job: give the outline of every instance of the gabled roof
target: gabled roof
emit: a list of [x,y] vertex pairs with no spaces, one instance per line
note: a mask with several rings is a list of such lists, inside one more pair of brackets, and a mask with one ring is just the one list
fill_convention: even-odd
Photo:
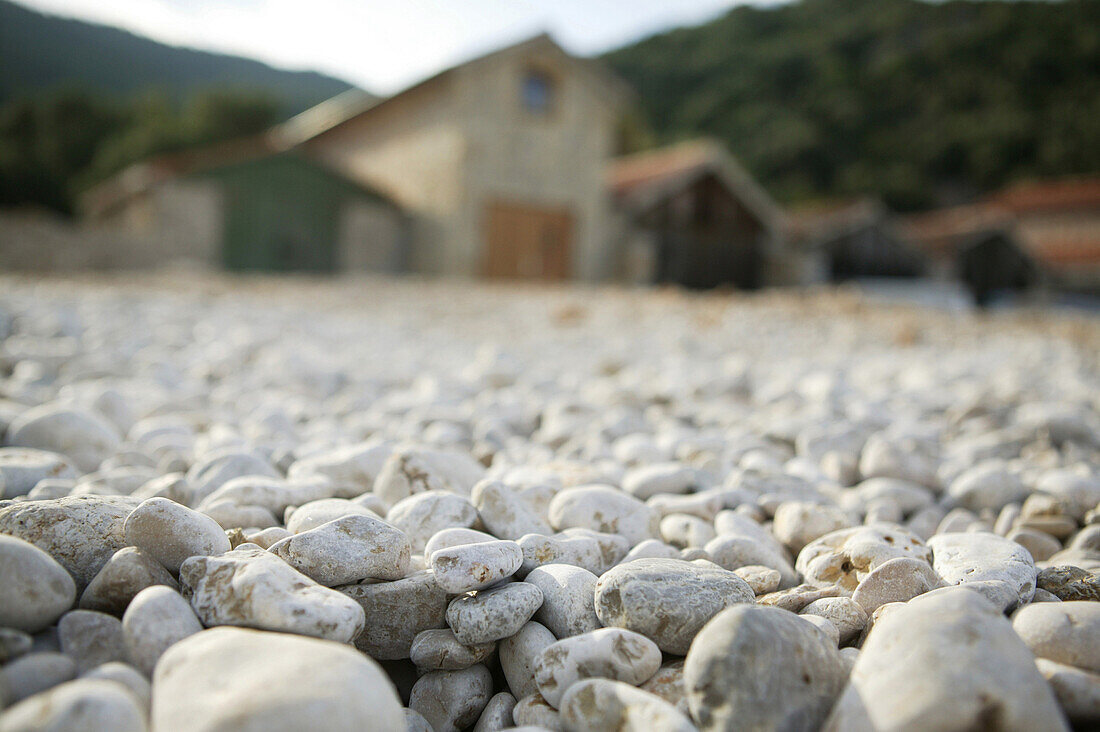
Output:
[[458,71],[486,63],[506,55],[546,49],[567,59],[605,89],[604,97],[613,103],[619,103],[634,96],[627,84],[597,60],[572,56],[559,46],[550,35],[544,33],[515,44],[488,53],[444,70],[389,97],[378,98],[353,89],[305,111],[274,129],[275,135],[287,145],[297,145],[316,138],[415,92],[439,85]]
[[1030,213],[1081,210],[1100,210],[1100,176],[1031,182],[1015,185],[989,197],[986,202],[1016,213]]
[[785,226],[787,235],[795,239],[815,243],[820,243],[843,236],[870,226],[884,224],[889,212],[881,200],[868,197],[855,198],[828,200],[807,203],[787,211],[785,217]]
[[370,197],[384,200],[396,206],[387,196],[305,156],[298,156],[268,132],[255,135],[154,156],[130,166],[86,191],[80,198],[80,207],[84,215],[94,217],[121,205],[133,197],[140,195],[167,181],[190,175],[202,173],[278,155],[294,155],[305,163],[323,169],[326,174],[342,180]]
[[636,214],[644,212],[660,202],[688,187],[707,174],[715,174],[760,221],[767,229],[778,231],[782,225],[782,214],[780,209],[742,166],[729,154],[721,143],[710,139],[697,139],[616,159],[610,163],[606,176],[608,186],[620,206]]

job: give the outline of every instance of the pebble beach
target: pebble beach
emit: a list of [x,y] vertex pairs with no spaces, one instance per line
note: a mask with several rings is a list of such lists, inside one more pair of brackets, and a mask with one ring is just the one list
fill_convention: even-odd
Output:
[[111,730],[119,732],[617,730],[906,731],[1096,729],[1100,722],[1100,318],[1037,308],[986,313],[901,305],[846,289],[732,294],[583,286],[556,287],[387,279],[235,278],[184,273],[0,280],[0,732]]

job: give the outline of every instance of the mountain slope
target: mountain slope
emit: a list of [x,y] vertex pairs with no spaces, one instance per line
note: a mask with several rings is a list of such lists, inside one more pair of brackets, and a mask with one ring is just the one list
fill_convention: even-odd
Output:
[[605,60],[639,92],[643,109],[662,141],[708,133],[725,141],[773,193],[783,200],[877,193],[899,208],[911,208],[960,200],[1019,178],[1100,171],[1100,3],[1095,0],[924,3],[917,0],[805,0],[772,8],[739,7],[707,25],[664,33],[606,55]]
[[198,89],[221,87],[265,91],[284,101],[286,115],[293,114],[350,88],[348,83],[318,73],[279,70],[253,60],[164,45],[118,29],[43,14],[0,0],[0,104],[16,96],[62,86],[71,86],[123,96],[150,88],[167,89],[177,100]]

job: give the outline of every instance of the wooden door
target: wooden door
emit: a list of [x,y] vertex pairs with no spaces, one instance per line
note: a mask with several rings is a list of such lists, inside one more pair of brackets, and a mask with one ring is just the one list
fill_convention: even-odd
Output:
[[567,209],[536,207],[500,202],[492,202],[486,206],[486,246],[483,269],[487,277],[496,278],[544,280],[561,280],[571,277],[571,253],[573,229],[573,217]]

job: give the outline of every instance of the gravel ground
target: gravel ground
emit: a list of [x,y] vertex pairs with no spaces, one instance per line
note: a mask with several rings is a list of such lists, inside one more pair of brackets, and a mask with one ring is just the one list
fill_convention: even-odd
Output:
[[381,279],[243,279],[184,273],[148,277],[0,278],[0,730],[494,730],[519,726],[555,730],[1055,730],[1100,725],[1100,320],[1039,309],[979,314],[892,305],[853,290],[699,295],[611,288],[478,285]]

